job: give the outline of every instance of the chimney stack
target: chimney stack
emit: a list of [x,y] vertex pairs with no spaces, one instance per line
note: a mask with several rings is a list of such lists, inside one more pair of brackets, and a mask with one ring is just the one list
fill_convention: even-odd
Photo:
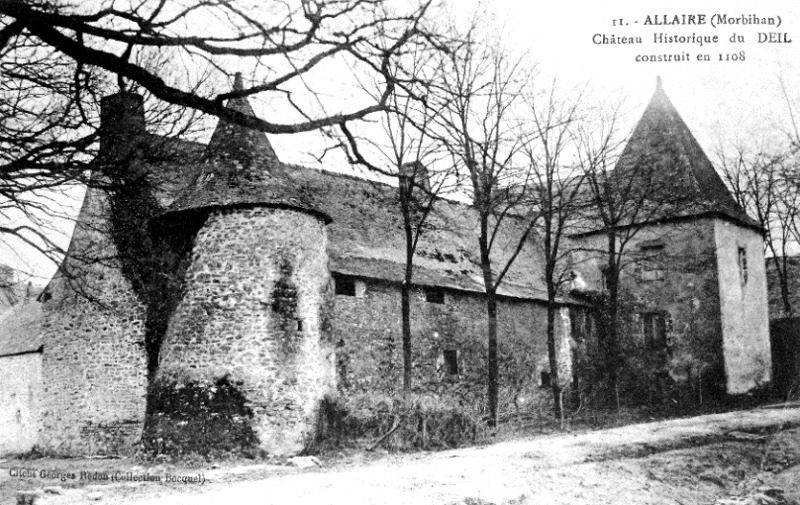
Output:
[[429,174],[425,165],[418,161],[402,164],[399,175],[400,179],[399,184],[408,188],[416,187],[421,188],[427,192],[431,191]]
[[110,161],[118,161],[125,160],[134,153],[139,139],[145,135],[146,131],[145,127],[144,104],[143,97],[138,94],[126,91],[122,91],[112,95],[101,98],[100,153],[101,158]]

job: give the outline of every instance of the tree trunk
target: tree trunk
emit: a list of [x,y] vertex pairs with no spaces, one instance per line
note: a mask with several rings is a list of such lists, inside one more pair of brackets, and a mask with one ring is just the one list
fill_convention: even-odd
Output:
[[401,290],[402,336],[403,354],[403,388],[407,391],[411,388],[412,378],[412,357],[410,305],[411,292],[412,288],[414,245],[412,223],[411,205],[412,193],[411,195],[412,181],[407,181],[405,186],[401,180],[400,187],[400,197],[405,238],[406,256],[404,275],[404,280]]
[[410,300],[411,288],[410,277],[407,273],[406,279],[401,288],[402,333],[403,355],[403,387],[405,391],[411,389],[412,375],[412,360],[411,337]]
[[487,393],[490,413],[489,426],[493,427],[497,425],[498,415],[498,363],[497,320],[497,304],[495,291],[492,289],[486,293],[487,312],[488,322],[488,380]]
[[618,326],[619,271],[617,263],[616,234],[612,232],[608,236],[608,260],[606,278],[606,284],[608,295],[606,307],[608,324],[605,346],[608,383],[609,393],[614,404],[618,409],[619,405],[617,394],[618,382],[618,335],[619,331]]
[[548,294],[547,315],[547,340],[552,392],[553,396],[554,416],[561,423],[563,423],[563,398],[559,371],[557,349],[555,334],[555,318],[557,307],[555,303],[555,296]]

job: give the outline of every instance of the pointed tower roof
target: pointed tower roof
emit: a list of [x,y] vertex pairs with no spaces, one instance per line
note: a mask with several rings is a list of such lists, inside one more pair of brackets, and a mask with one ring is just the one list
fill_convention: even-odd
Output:
[[642,116],[636,126],[620,158],[616,172],[624,177],[632,168],[644,164],[653,166],[651,170],[643,171],[656,180],[655,185],[677,197],[671,202],[672,213],[664,218],[695,216],[706,214],[716,214],[744,226],[761,230],[757,222],[748,216],[733,198],[723,181],[664,91],[661,80],[658,76],[656,89]]
[[[220,120],[205,151],[195,180],[182,191],[161,217],[183,212],[226,207],[257,206],[289,207],[304,210],[322,217],[326,222],[330,222],[329,216],[317,208],[310,194],[292,180],[263,132]],[[238,97],[228,100],[225,107],[256,117],[247,98]],[[233,90],[240,92],[243,88],[241,74],[236,73]]]
[[[228,161],[241,164],[244,171],[249,170],[252,166],[260,163],[279,164],[278,158],[266,135],[262,132],[224,121],[220,121],[217,126],[206,149],[206,156],[209,160]],[[243,97],[237,97],[229,100],[225,107],[250,116],[256,116],[247,98]],[[238,73],[234,77],[233,92],[243,91],[242,75]]]

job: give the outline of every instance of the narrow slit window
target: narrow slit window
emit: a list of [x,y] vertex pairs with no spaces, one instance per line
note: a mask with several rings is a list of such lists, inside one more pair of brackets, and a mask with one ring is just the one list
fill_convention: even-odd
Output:
[[746,283],[748,279],[748,268],[746,250],[744,247],[738,247],[738,261],[740,273],[740,277],[742,284]]
[[457,350],[448,349],[443,351],[445,370],[448,375],[458,375],[459,371],[458,364],[458,355]]

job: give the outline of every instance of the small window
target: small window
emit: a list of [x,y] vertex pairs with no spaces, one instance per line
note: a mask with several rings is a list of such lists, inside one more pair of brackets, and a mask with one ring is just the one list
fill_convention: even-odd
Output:
[[445,304],[445,297],[444,290],[440,288],[436,287],[429,287],[425,289],[425,293],[426,301],[430,303],[441,304]]
[[458,362],[458,354],[456,350],[443,350],[444,366],[445,370],[448,375],[456,375],[459,373]]
[[297,325],[297,331],[302,332],[303,330],[303,323],[301,319],[297,319],[296,321]]
[[643,267],[641,273],[641,281],[663,281],[665,277],[663,269],[655,268],[651,268]]
[[542,371],[540,374],[540,383],[541,387],[551,387],[551,375],[549,371]]
[[739,266],[741,283],[744,284],[748,281],[748,269],[746,251],[745,247],[738,247],[738,262]]
[[335,277],[335,295],[352,296],[356,296],[356,283],[354,279],[345,277]]
[[645,254],[656,254],[662,252],[665,248],[665,242],[661,239],[655,239],[653,240],[646,240],[639,243],[638,247],[641,252]]
[[646,313],[642,314],[642,325],[645,347],[651,351],[659,351],[666,350],[667,346],[666,317],[665,313],[661,312],[656,312],[652,313]]

